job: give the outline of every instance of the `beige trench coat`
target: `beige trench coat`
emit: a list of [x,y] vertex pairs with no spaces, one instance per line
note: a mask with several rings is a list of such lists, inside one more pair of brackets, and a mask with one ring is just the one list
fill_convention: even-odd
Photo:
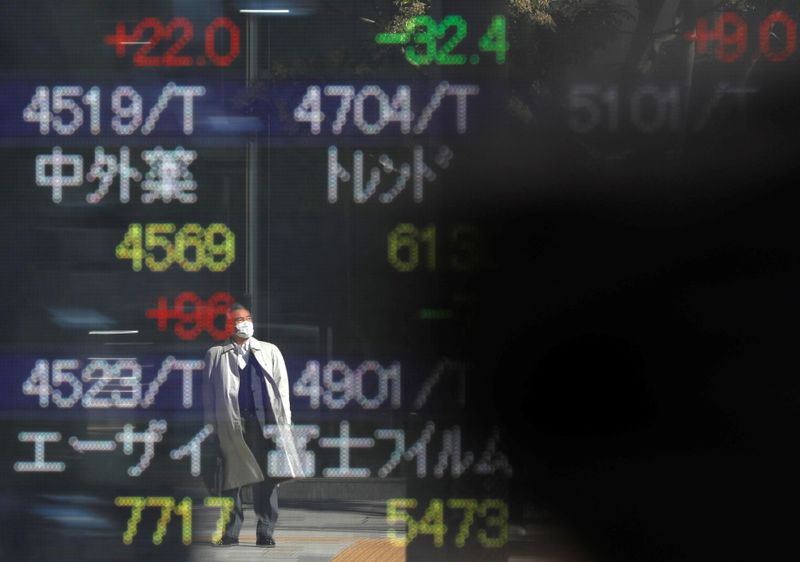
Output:
[[[204,424],[212,426],[218,436],[223,462],[223,489],[227,490],[262,481],[265,477],[242,435],[238,398],[240,378],[234,344],[230,342],[209,349],[206,355],[203,383]],[[291,432],[291,415],[288,374],[282,354],[275,345],[250,338],[250,350],[266,375],[264,381],[278,430],[277,445],[285,452],[289,471],[292,477],[302,476],[302,469]]]

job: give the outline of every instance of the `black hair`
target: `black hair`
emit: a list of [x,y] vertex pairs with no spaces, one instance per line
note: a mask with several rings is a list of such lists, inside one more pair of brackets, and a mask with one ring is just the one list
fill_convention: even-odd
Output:
[[245,310],[249,311],[249,309],[240,303],[236,302],[231,305],[229,309],[229,313],[232,313],[238,310]]

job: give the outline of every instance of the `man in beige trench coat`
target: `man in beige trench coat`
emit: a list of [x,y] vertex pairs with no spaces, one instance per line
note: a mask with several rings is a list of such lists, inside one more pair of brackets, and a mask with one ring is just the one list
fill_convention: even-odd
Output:
[[203,387],[204,423],[212,426],[223,462],[223,495],[233,498],[234,509],[224,534],[215,544],[225,546],[237,544],[243,520],[241,490],[243,486],[252,485],[253,505],[257,518],[257,545],[271,547],[275,545],[273,535],[278,515],[277,485],[267,472],[267,441],[263,434],[266,424],[274,424],[278,430],[277,445],[282,451],[286,463],[284,473],[294,477],[302,475],[302,470],[291,433],[291,414],[288,377],[283,357],[279,349],[273,344],[259,341],[253,337],[253,325],[249,310],[236,303],[228,312],[234,333],[228,343],[210,348],[206,354]]

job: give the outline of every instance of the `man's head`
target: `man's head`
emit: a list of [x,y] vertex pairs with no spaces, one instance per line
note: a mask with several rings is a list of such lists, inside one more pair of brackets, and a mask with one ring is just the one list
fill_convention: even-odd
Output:
[[241,343],[253,336],[254,329],[250,312],[246,307],[238,303],[234,303],[230,308],[228,314],[234,340]]

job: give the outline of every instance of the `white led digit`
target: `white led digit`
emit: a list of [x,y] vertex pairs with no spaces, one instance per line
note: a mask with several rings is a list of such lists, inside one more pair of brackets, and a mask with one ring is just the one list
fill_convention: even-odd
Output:
[[[60,135],[71,135],[75,133],[83,123],[83,109],[73,100],[67,98],[83,96],[83,89],[79,86],[54,86],[52,92],[52,112],[54,116],[52,120],[53,129]],[[68,122],[64,123],[61,115],[61,111],[65,111],[71,115]]]
[[38,400],[40,407],[45,408],[49,405],[49,401],[52,390],[49,379],[49,364],[47,360],[36,360],[36,361],[29,377],[23,382],[22,389],[24,395],[33,396],[38,396]]
[[394,362],[387,368],[381,368],[381,376],[385,378],[387,385],[390,390],[390,404],[393,409],[400,409],[402,397],[401,394],[402,390],[401,379],[401,364],[398,362]]
[[[119,359],[114,364],[112,368],[112,380],[115,384],[115,388],[111,392],[112,406],[120,408],[134,408],[139,405],[141,398],[141,379],[142,369],[138,362],[134,359]],[[127,376],[123,376],[124,371],[128,373]]]
[[411,94],[410,87],[404,85],[398,87],[395,95],[391,101],[391,110],[389,116],[389,121],[396,121],[400,123],[401,132],[404,134],[410,133],[414,115],[411,109]]
[[50,97],[49,88],[42,86],[37,87],[29,105],[24,108],[22,116],[25,122],[38,123],[40,134],[45,135],[49,133],[52,116],[50,109]]
[[[356,96],[353,102],[354,110],[354,123],[364,134],[371,135],[379,134],[388,123],[390,118],[391,111],[390,102],[388,97],[379,86],[373,85],[363,87]],[[370,98],[374,98],[378,103],[379,112],[377,121],[370,123],[366,121],[364,113],[364,107],[365,101]]]
[[309,404],[312,409],[318,409],[320,404],[320,397],[322,393],[320,382],[320,366],[318,361],[308,361],[305,368],[302,372],[300,377],[293,385],[294,396],[309,397]]
[[592,84],[574,85],[570,88],[568,99],[568,107],[570,112],[569,119],[569,125],[572,131],[578,133],[587,133],[595,129],[599,124],[602,117],[600,109],[594,98],[599,92],[599,86]]
[[[653,133],[663,129],[669,118],[670,130],[676,131],[679,127],[680,108],[679,103],[679,92],[678,87],[673,85],[669,90],[663,91],[653,85],[646,85],[635,90],[631,97],[631,122],[641,131],[647,133]],[[646,106],[652,107],[652,111],[646,112]],[[648,97],[651,100],[648,104]]]
[[325,115],[321,110],[321,89],[317,86],[310,86],[303,98],[299,106],[294,109],[294,117],[296,122],[306,122],[310,124],[312,134],[319,134],[321,129],[321,122],[325,119]]
[[[79,361],[76,359],[55,359],[52,365],[52,382],[53,388],[52,395],[54,404],[61,408],[69,408],[75,405],[82,397],[82,383],[72,372],[65,372],[66,369],[75,370],[79,368]],[[65,383],[72,387],[72,391],[68,397],[64,398],[60,389],[55,387]]]
[[[333,409],[343,409],[353,397],[353,377],[352,372],[343,361],[331,361],[323,368],[323,383],[326,389],[323,394],[323,401],[328,408]],[[334,373],[340,373],[340,380],[334,380]],[[334,394],[341,394],[335,398]]]
[[[112,96],[112,110],[115,115],[112,119],[112,129],[119,135],[132,135],[142,123],[143,113],[141,96],[130,86],[120,86],[113,91]],[[123,106],[122,104],[124,97],[130,100],[128,105]],[[124,124],[123,120],[130,120]]]
[[324,92],[325,96],[337,97],[341,97],[340,107],[337,111],[336,118],[332,125],[332,130],[334,134],[338,135],[342,133],[343,128],[346,123],[347,116],[352,106],[353,99],[355,95],[355,90],[353,86],[340,86],[334,85],[325,87]]
[[89,106],[90,131],[94,135],[101,133],[100,110],[100,89],[95,86],[88,90],[82,99],[83,103]]
[[[361,407],[365,409],[378,409],[388,396],[388,381],[380,364],[376,361],[366,361],[357,368],[353,374],[354,386],[354,396]],[[372,373],[377,377],[378,387],[378,392],[374,397],[368,398],[363,392],[364,378],[368,373]]]
[[[100,359],[95,359],[87,364],[82,373],[82,380],[87,383],[94,383],[85,393],[82,400],[83,407],[88,408],[109,408],[113,406],[112,399],[109,397],[103,398],[98,396],[111,381],[113,376],[113,369],[106,360]],[[99,371],[101,375],[98,377],[92,376]]]
[[[377,409],[385,402],[389,395],[390,380],[393,382],[392,387],[392,398],[391,403],[393,407],[397,408],[400,404],[400,367],[399,363],[394,363],[387,369],[383,368],[377,361],[365,361],[356,370],[353,374],[354,388],[354,396],[361,407],[365,409]],[[366,397],[363,390],[364,382],[364,378],[367,373],[373,373],[377,376],[378,388],[377,394],[371,398]]]

